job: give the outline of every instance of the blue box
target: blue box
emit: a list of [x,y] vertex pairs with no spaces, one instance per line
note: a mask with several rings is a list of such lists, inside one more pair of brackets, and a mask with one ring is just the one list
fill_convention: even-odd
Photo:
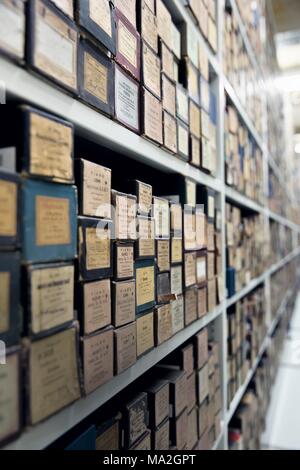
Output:
[[19,252],[2,252],[0,255],[0,340],[5,341],[6,347],[18,344],[20,339],[21,322],[20,309],[20,262],[21,258]]
[[22,193],[22,259],[27,263],[32,263],[52,261],[61,261],[70,260],[76,257],[77,237],[77,191],[75,186],[70,186],[29,180],[25,180],[23,184]]
[[140,314],[146,310],[150,310],[155,306],[156,290],[156,283],[155,260],[140,260],[136,261],[135,266],[136,290],[136,314]]
[[235,283],[235,276],[236,272],[234,268],[228,267],[226,270],[226,284],[228,292],[228,298],[233,297],[231,296],[235,295],[236,290]]
[[91,451],[96,450],[95,444],[96,442],[96,428],[93,424],[91,427],[86,430],[67,446],[65,450],[72,451]]

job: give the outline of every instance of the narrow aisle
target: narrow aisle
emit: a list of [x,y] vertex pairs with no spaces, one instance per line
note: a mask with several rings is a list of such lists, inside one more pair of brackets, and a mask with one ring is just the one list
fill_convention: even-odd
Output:
[[266,449],[279,449],[300,450],[300,341],[300,294],[299,292],[296,304],[290,330],[285,342],[275,383],[272,392],[272,396],[266,420],[266,430],[262,437],[262,447]]

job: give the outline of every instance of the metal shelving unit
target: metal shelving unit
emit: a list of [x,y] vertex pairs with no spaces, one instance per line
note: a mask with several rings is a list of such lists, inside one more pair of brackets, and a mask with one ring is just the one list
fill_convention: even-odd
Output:
[[[187,22],[195,31],[201,44],[206,50],[215,80],[218,108],[218,165],[216,178],[204,173],[104,116],[25,69],[0,57],[0,80],[6,84],[6,92],[10,96],[46,110],[74,123],[77,134],[110,149],[168,174],[177,173],[192,179],[197,183],[205,185],[215,190],[219,195],[219,204],[221,211],[223,231],[222,236],[223,273],[225,277],[225,201],[230,201],[239,206],[264,215],[267,224],[271,219],[291,228],[295,236],[300,232],[300,227],[285,218],[271,212],[267,206],[263,206],[225,185],[224,158],[224,111],[227,94],[262,151],[264,158],[264,185],[266,194],[268,183],[268,164],[273,165],[263,140],[256,130],[237,94],[223,73],[221,47],[222,43],[221,32],[225,0],[218,0],[217,29],[219,33],[219,51],[215,56],[195,25],[192,17],[184,6],[182,0],[164,0],[176,23]],[[284,312],[284,303],[280,308],[275,320],[271,324],[258,356],[245,382],[237,393],[228,411],[227,409],[227,309],[262,283],[266,285],[266,296],[270,299],[270,276],[300,253],[300,249],[295,244],[293,252],[268,269],[231,298],[223,301],[215,310],[178,333],[172,338],[140,359],[135,365],[103,386],[87,397],[81,399],[35,427],[29,428],[16,440],[5,449],[42,449],[53,442],[123,389],[200,330],[215,320],[218,324],[221,356],[220,360],[223,392],[223,423],[222,430],[215,443],[214,449],[227,448],[227,430],[228,424],[244,393],[268,344],[268,339]],[[236,15],[246,47],[255,68],[262,75],[252,48],[234,0],[229,0]],[[270,303],[267,298],[268,309]]]

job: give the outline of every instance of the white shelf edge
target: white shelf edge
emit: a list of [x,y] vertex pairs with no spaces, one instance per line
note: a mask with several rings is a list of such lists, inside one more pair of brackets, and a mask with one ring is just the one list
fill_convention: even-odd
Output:
[[291,291],[288,291],[281,303],[278,309],[276,317],[273,320],[263,341],[258,354],[257,358],[256,358],[252,367],[249,371],[247,375],[246,379],[237,392],[231,403],[226,415],[226,425],[228,426],[230,421],[232,418],[251,381],[254,375],[262,357],[268,346],[270,338],[274,331],[276,326],[280,320],[284,313],[286,305],[291,294]]
[[208,314],[202,319],[198,320],[181,331],[164,343],[139,359],[136,364],[101,387],[86,397],[80,399],[41,423],[24,431],[22,435],[4,448],[6,450],[34,450],[43,449],[52,443],[72,428],[89,415],[95,411],[155,365],[174,350],[192,337],[200,330],[205,327],[221,315],[224,307],[221,303],[215,310]]

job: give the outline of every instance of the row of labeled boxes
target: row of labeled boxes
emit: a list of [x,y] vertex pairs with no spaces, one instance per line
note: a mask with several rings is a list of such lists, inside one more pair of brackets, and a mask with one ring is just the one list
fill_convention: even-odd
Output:
[[[211,88],[208,58],[192,26],[182,23],[177,27],[172,21],[171,14],[161,0],[153,1],[130,2],[102,0],[99,4],[91,0],[77,1],[74,15],[72,2],[53,2],[49,0],[31,0],[26,4],[27,14],[27,52],[24,57],[25,29],[24,1],[6,1],[0,9],[1,20],[7,24],[6,29],[12,33],[7,38],[16,37],[12,44],[0,41],[0,48],[14,57],[25,59],[30,68],[78,97],[86,103],[119,122],[132,131],[142,135],[174,154],[212,174],[216,174],[217,122],[217,108],[216,97]],[[209,7],[201,2],[205,12]]]

